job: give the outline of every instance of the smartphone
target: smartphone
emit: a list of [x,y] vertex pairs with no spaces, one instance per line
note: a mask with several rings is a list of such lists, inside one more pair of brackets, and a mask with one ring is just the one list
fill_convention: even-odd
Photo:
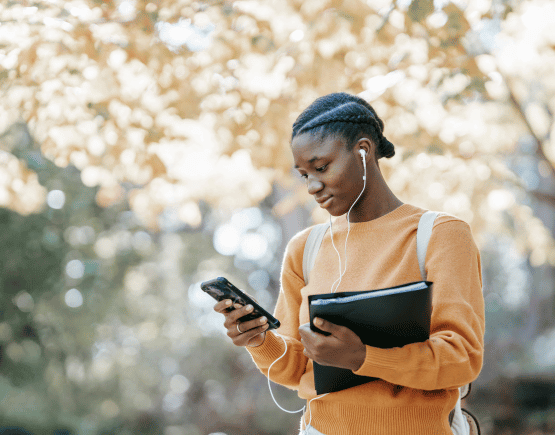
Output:
[[[201,283],[201,289],[218,301],[229,299],[234,303],[238,303],[244,306],[249,304],[253,306],[253,311],[239,319],[243,322],[255,319],[264,316],[268,319],[268,329],[275,329],[279,328],[280,324],[279,320],[277,319],[255,301],[223,277],[219,277],[214,279],[207,281]],[[229,308],[232,310],[233,306]]]

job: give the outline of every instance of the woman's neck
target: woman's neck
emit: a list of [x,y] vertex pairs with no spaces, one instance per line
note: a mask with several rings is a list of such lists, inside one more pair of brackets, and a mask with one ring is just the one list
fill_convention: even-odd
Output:
[[361,198],[360,206],[354,206],[349,215],[349,222],[365,222],[373,220],[385,215],[391,212],[404,203],[396,197],[382,177],[378,177],[366,190],[365,194]]

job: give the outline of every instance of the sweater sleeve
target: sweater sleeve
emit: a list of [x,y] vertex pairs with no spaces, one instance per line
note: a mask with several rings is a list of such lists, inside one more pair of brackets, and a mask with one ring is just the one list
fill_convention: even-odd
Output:
[[[281,325],[276,334],[272,331],[268,332],[262,346],[247,348],[259,370],[272,381],[292,389],[298,389],[301,376],[305,373],[308,359],[303,353],[304,348],[300,341],[299,328],[299,314],[301,302],[301,289],[305,286],[302,269],[302,260],[304,247],[309,231],[305,230],[293,237],[287,246],[282,266],[280,291],[274,314],[280,321]],[[267,373],[271,365],[271,373]]]
[[428,247],[426,262],[427,279],[433,282],[432,311],[430,337],[426,342],[409,344],[400,348],[382,349],[366,345],[366,357],[364,363],[354,374],[377,377],[391,383],[417,389],[430,390],[456,388],[466,384],[477,378],[481,369],[483,360],[485,322],[484,303],[482,288],[480,255],[472,237],[469,225],[459,220],[448,220],[436,223]]

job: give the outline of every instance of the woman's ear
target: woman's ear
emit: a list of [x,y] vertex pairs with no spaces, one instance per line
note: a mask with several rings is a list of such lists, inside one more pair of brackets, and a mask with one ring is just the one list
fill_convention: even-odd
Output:
[[359,154],[362,151],[366,152],[365,153],[365,157],[366,159],[369,155],[370,156],[376,157],[376,148],[371,140],[367,138],[364,137],[359,139],[355,147],[355,148]]

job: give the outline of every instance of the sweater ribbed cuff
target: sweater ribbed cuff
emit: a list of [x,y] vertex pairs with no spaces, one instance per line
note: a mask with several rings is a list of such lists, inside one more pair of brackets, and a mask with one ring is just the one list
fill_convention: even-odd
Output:
[[267,331],[266,334],[265,341],[260,346],[254,347],[246,347],[247,350],[256,362],[261,366],[265,366],[267,367],[284,353],[285,349],[283,340],[275,335],[272,331]]
[[368,346],[366,346],[366,355],[365,360],[359,369],[352,372],[357,375],[383,378],[383,369],[388,369],[395,370],[402,362],[399,356],[399,352],[396,352],[395,349],[384,349]]

